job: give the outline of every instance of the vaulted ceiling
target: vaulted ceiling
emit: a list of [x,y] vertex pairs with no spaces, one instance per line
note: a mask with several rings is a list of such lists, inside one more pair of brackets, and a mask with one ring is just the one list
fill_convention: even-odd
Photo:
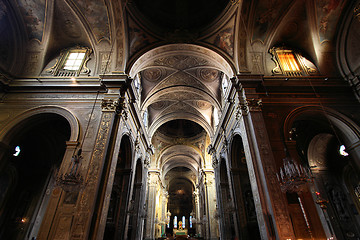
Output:
[[[159,164],[168,171],[172,170],[168,166],[172,159],[179,159],[166,152],[175,149],[189,153],[181,159],[189,159],[187,168],[196,171],[196,164],[200,165],[205,153],[201,146],[208,142],[214,131],[214,111],[222,106],[221,82],[224,77],[228,79],[239,73],[250,73],[270,75],[274,64],[268,51],[271,47],[283,45],[297,48],[318,67],[321,73],[331,73],[336,69],[335,44],[340,16],[350,8],[351,1],[331,0],[198,0],[150,1],[137,0],[0,0],[0,70],[2,83],[7,84],[18,77],[37,77],[52,60],[57,57],[61,50],[77,45],[89,47],[94,51],[89,63],[93,66],[90,75],[97,76],[104,73],[125,72],[131,77],[139,76],[141,80],[141,110],[149,109],[149,131],[154,143],[166,145],[159,154]],[[187,125],[198,134],[189,136],[183,132],[169,140],[169,134],[174,134],[174,128]],[[171,157],[164,159],[167,153]]]

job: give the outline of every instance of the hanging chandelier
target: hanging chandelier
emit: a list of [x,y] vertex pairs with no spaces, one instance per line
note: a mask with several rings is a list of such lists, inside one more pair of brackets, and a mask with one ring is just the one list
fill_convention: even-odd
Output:
[[307,183],[312,183],[312,178],[310,172],[308,171],[302,166],[293,161],[290,157],[288,153],[287,153],[285,158],[283,160],[283,165],[284,166],[280,167],[279,173],[276,173],[278,181],[279,181],[282,192],[294,192],[298,193],[303,192],[307,189]]

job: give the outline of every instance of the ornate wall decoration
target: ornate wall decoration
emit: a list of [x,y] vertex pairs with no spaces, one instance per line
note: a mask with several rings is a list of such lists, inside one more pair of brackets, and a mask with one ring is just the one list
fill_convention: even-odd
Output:
[[238,49],[238,54],[239,68],[241,71],[245,71],[249,70],[247,68],[246,51],[246,45],[247,39],[246,32],[244,31],[240,31],[239,36],[238,44],[239,48]]
[[124,54],[124,45],[123,40],[124,42],[123,23],[122,19],[123,17],[123,11],[121,7],[123,6],[120,0],[115,0],[113,6],[115,12],[120,13],[115,15],[116,23],[116,33],[115,31],[116,39],[116,64],[115,68],[118,69],[122,67]]
[[263,56],[261,52],[257,53],[253,53],[252,56],[252,73],[259,74],[260,74],[264,72],[263,63]]
[[119,101],[118,100],[108,99],[103,99],[101,104],[102,110],[103,111],[115,112],[119,105]]
[[111,68],[111,53],[109,52],[103,52],[101,53],[100,54],[100,60],[98,70],[99,68],[99,74],[102,74],[109,73]]
[[222,26],[219,31],[215,33],[210,37],[204,40],[207,42],[214,45],[232,57],[234,56],[234,36],[235,20],[235,16],[233,16],[227,23]]
[[24,74],[27,75],[36,75],[38,72],[39,66],[38,66],[40,55],[40,53],[38,52],[28,52],[26,58],[26,60],[24,70]]
[[247,103],[247,107],[248,106],[250,111],[261,111],[262,105],[262,99],[260,98],[257,99],[253,98],[251,99],[246,99]]
[[358,4],[354,9],[353,11],[354,13],[355,18],[357,18],[360,22],[360,4]]

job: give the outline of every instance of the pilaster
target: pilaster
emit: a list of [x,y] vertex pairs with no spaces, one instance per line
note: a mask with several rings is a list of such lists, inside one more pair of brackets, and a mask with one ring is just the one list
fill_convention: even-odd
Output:
[[242,123],[243,129],[246,134],[244,145],[248,145],[245,151],[250,180],[252,184],[253,195],[256,208],[258,222],[260,229],[260,233],[263,239],[295,239],[290,217],[287,210],[285,199],[275,175],[276,169],[274,158],[271,151],[271,147],[267,133],[266,127],[262,113],[262,101],[256,93],[256,88],[261,82],[261,76],[239,76],[236,83],[239,102],[238,110],[241,117],[239,118]]
[[[89,139],[87,135],[87,126],[83,126],[85,137],[80,145],[69,143],[62,163],[59,170],[58,179],[64,180],[64,176],[72,175],[76,164],[76,183],[71,183],[64,181],[58,181],[58,185],[54,188],[38,235],[38,239],[87,239],[91,238],[90,231],[95,232],[91,228],[91,224],[93,217],[98,223],[98,215],[93,216],[95,209],[99,207],[96,202],[98,198],[104,196],[98,196],[101,181],[106,158],[112,150],[112,145],[111,141],[118,123],[117,118],[125,112],[124,94],[126,89],[126,76],[116,76],[112,75],[103,81],[108,90],[101,102],[102,113],[99,122],[98,130],[95,139]],[[98,111],[99,108],[95,101],[89,120],[90,122],[93,111]],[[86,151],[82,152],[81,146],[85,149],[89,149],[93,143],[92,152]],[[94,123],[89,122],[89,125]]]

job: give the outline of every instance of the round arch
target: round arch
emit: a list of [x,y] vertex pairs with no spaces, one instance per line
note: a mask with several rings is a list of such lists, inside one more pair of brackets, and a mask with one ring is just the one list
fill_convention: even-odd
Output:
[[153,62],[152,61],[156,58],[162,57],[162,58],[176,54],[183,54],[191,56],[197,56],[207,60],[211,67],[212,67],[223,72],[228,76],[232,76],[236,75],[236,69],[234,65],[226,60],[223,56],[208,48],[202,46],[191,44],[170,44],[155,48],[145,53],[133,61],[132,60],[133,64],[130,64],[127,71],[130,77],[134,78],[137,73],[145,69],[150,66]]
[[342,114],[332,109],[328,108],[322,108],[319,106],[303,106],[295,109],[291,112],[287,116],[284,122],[283,135],[285,139],[291,139],[291,129],[295,121],[300,120],[308,120],[310,119],[331,124],[339,130],[339,133],[346,146],[351,148],[352,145],[357,143],[360,139],[360,129],[358,125],[349,118]]
[[26,120],[30,118],[39,114],[46,113],[52,113],[57,114],[63,117],[67,120],[70,125],[71,130],[71,134],[69,140],[74,142],[79,140],[80,129],[80,125],[78,120],[73,113],[66,109],[62,107],[52,106],[43,106],[34,108],[21,113],[13,118],[0,130],[0,142],[5,142],[9,140],[16,132],[11,130],[16,126],[26,124]]

